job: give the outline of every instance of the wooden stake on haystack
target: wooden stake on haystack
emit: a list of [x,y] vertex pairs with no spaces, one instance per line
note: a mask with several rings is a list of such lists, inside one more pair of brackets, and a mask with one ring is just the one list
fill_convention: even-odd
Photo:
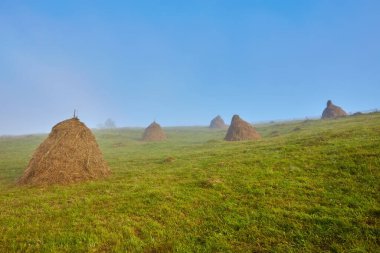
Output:
[[74,113],[73,118],[78,119],[77,111],[78,110],[74,109]]

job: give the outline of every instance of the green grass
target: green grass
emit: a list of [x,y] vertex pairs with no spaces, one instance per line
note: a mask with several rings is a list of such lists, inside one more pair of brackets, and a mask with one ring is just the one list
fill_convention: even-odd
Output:
[[256,142],[242,142],[230,143],[222,141],[225,132],[198,127],[188,128],[167,128],[168,141],[158,143],[144,143],[139,141],[143,129],[122,129],[95,132],[98,142],[113,173],[109,179],[67,186],[35,187],[18,187],[13,183],[22,174],[33,151],[46,136],[28,136],[13,138],[0,138],[0,252],[380,252],[380,246],[380,114],[372,114],[327,121],[314,120],[263,125],[257,127],[264,138]]

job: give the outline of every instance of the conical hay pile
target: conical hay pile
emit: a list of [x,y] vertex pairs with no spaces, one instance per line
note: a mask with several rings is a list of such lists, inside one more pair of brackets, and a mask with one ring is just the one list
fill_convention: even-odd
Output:
[[165,140],[166,138],[166,136],[161,127],[158,123],[154,122],[148,126],[145,130],[142,138],[144,142],[145,141],[158,141]]
[[328,100],[327,105],[327,106],[324,110],[322,114],[322,119],[334,118],[347,116],[347,113],[340,107],[333,104],[331,100]]
[[227,127],[227,126],[222,118],[219,115],[213,119],[210,123],[209,128],[216,129],[223,129]]
[[261,138],[261,137],[257,132],[254,127],[247,122],[241,119],[238,115],[234,115],[231,121],[231,125],[229,127],[226,135],[225,138],[226,141],[235,141],[252,140],[256,140]]
[[105,161],[92,132],[81,122],[76,117],[56,124],[47,138],[35,151],[23,175],[18,181],[19,184],[45,185],[56,184],[67,184],[106,177],[110,174],[110,170]]

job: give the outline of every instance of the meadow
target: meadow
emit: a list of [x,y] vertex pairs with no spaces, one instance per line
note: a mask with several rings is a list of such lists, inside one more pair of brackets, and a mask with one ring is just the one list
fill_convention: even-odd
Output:
[[35,148],[42,142],[46,135],[34,135],[0,138],[0,252],[380,252],[380,113],[374,113],[331,120],[306,120],[258,125],[257,130],[263,137],[260,141],[228,142],[222,141],[226,130],[212,130],[205,127],[183,127],[163,128],[168,137],[168,141],[148,143],[140,141],[143,129],[122,129],[94,131],[100,147],[112,171],[112,175],[108,179],[65,186],[33,187],[18,187],[15,182],[22,174]]

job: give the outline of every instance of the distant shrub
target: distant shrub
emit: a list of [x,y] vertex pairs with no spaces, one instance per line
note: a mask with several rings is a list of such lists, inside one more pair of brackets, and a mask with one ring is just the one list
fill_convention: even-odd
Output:
[[108,118],[105,122],[104,124],[105,128],[116,128],[116,124],[115,123],[112,119]]
[[102,124],[98,124],[98,128],[105,129],[111,129],[116,128],[116,125],[114,121],[110,118],[109,118]]

